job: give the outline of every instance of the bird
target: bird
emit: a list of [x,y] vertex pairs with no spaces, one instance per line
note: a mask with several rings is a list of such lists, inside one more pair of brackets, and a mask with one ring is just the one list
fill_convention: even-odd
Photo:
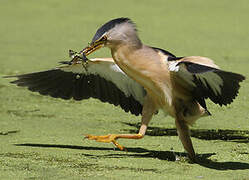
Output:
[[[7,77],[18,78],[11,83],[28,88],[28,90],[36,92],[56,98],[81,100],[90,98],[96,98],[103,102],[107,102],[120,107],[125,111],[137,116],[141,115],[141,123],[140,128],[137,134],[121,134],[93,135],[86,135],[85,138],[99,142],[112,143],[122,151],[126,148],[116,141],[121,138],[130,139],[140,139],[144,137],[148,126],[153,116],[160,110],[174,118],[177,131],[180,140],[191,161],[196,162],[196,155],[190,135],[190,128],[199,118],[212,115],[207,109],[206,100],[209,99],[215,104],[221,106],[231,104],[239,93],[240,83],[246,78],[240,74],[222,70],[210,58],[199,56],[184,56],[178,57],[166,50],[156,47],[143,44],[138,35],[136,25],[130,18],[122,17],[108,21],[98,28],[90,43],[78,53],[71,51],[69,53],[72,60],[60,62],[61,66],[45,71],[16,75]],[[86,57],[102,47],[110,48],[111,58],[95,58],[89,59]]]

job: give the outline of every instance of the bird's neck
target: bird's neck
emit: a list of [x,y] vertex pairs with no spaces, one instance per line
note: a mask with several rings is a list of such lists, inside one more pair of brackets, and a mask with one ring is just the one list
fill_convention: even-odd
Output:
[[135,37],[131,39],[127,39],[126,45],[134,49],[140,49],[142,46],[143,45],[140,39],[138,38],[140,37],[135,36],[137,37]]
[[121,49],[126,51],[131,52],[135,51],[141,48],[142,48],[143,45],[140,39],[138,37],[137,39],[133,38],[134,39],[128,39],[124,41],[120,42],[114,43],[108,46],[111,50],[112,53],[117,51],[121,50]]

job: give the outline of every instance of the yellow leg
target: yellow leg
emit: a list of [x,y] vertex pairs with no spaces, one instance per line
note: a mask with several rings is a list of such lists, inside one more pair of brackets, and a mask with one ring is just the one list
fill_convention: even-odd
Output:
[[147,127],[153,115],[156,111],[158,109],[156,109],[154,104],[148,96],[145,98],[145,102],[144,102],[142,115],[141,126],[138,134],[112,134],[101,136],[87,135],[84,137],[90,140],[94,140],[98,142],[112,143],[118,148],[121,150],[124,150],[125,148],[117,142],[117,139],[121,138],[130,139],[139,139],[143,138],[147,129]]
[[115,146],[121,150],[124,150],[125,149],[124,146],[120,145],[116,140],[120,138],[133,139],[139,139],[143,138],[143,135],[141,134],[108,134],[110,135],[97,136],[91,135],[87,135],[84,137],[90,140],[94,140],[98,142],[111,143],[113,143]]

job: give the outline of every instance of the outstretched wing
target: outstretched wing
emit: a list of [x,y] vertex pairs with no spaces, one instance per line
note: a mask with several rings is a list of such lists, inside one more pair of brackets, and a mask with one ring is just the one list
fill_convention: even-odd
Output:
[[205,109],[206,107],[204,99],[209,98],[213,102],[220,105],[220,106],[230,104],[237,95],[240,87],[239,83],[243,81],[245,77],[239,74],[220,70],[218,66],[213,63],[213,61],[207,58],[203,57],[195,56],[190,57],[185,57],[179,60],[172,61],[168,61],[169,65],[169,70],[171,71],[171,75],[174,80],[178,81],[178,84],[182,84],[192,95]]
[[15,77],[18,79],[11,82],[20,86],[27,87],[31,91],[38,92],[43,95],[48,95],[56,98],[81,100],[90,98],[90,97],[99,99],[103,102],[107,102],[116,106],[120,105],[119,106],[126,112],[130,111],[133,114],[138,115],[142,113],[143,100],[146,93],[143,87],[133,80],[126,75],[114,62],[111,58],[101,58],[97,59],[92,59],[88,61],[88,65],[87,70],[80,64],[75,64],[62,66],[51,70],[20,75],[12,76],[7,77]]

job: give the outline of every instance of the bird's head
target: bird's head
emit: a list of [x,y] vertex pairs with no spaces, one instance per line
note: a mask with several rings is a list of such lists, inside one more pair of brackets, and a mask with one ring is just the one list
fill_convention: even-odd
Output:
[[110,21],[101,26],[97,31],[94,36],[90,44],[91,45],[82,50],[87,56],[96,50],[102,47],[116,48],[120,45],[125,44],[132,46],[141,46],[141,42],[137,35],[137,32],[135,24],[128,18],[118,18]]

